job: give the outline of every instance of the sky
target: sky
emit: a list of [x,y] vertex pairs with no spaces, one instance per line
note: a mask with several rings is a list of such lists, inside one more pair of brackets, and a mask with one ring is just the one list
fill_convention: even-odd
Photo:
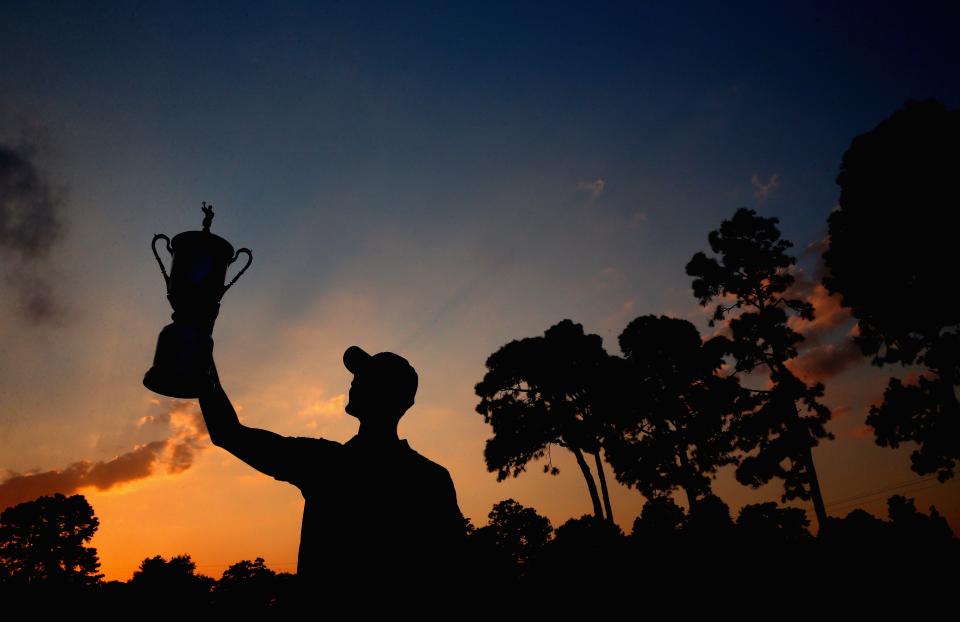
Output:
[[[16,197],[5,180],[0,208],[0,505],[60,489],[86,494],[101,522],[94,540],[107,578],[126,580],[145,556],[190,553],[202,572],[217,577],[233,562],[262,555],[272,569],[295,570],[303,503],[299,490],[255,471],[208,441],[196,401],[159,397],[141,384],[170,309],[149,243],[153,235],[201,228],[201,201],[215,204],[214,232],[254,254],[252,266],[224,297],[214,333],[217,370],[244,423],[286,434],[349,440],[358,423],[342,411],[352,377],[341,362],[348,345],[402,354],[420,373],[416,403],[400,423],[400,434],[416,451],[449,468],[463,513],[480,527],[494,503],[510,497],[560,523],[591,512],[590,497],[572,455],[555,446],[550,455],[561,474],[551,477],[535,462],[520,477],[499,483],[483,462],[483,447],[492,432],[474,408],[487,357],[509,341],[533,336],[568,317],[602,338],[608,353],[619,354],[617,335],[637,315],[663,314],[690,319],[708,336],[708,311],[698,306],[683,268],[695,252],[708,249],[707,234],[741,206],[778,218],[819,313],[796,368],[826,384],[835,440],[822,442],[813,452],[829,513],[842,516],[857,506],[885,518],[885,497],[902,491],[924,512],[934,503],[960,533],[960,487],[920,478],[908,468],[910,447],[878,448],[863,420],[891,375],[907,377],[916,370],[874,367],[849,352],[850,317],[814,283],[828,215],[836,204],[839,161],[854,136],[869,130],[909,100],[935,97],[954,109],[960,104],[958,11],[947,3],[550,3],[120,3],[7,2],[0,25],[0,171],[22,174]],[[724,469],[713,486],[734,512],[747,503],[779,500],[783,487],[745,488]],[[638,492],[617,484],[607,466],[615,519],[627,533],[645,501]]]

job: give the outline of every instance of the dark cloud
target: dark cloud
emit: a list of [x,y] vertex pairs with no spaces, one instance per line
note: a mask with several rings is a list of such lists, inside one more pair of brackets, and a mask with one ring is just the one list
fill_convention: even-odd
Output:
[[153,464],[167,445],[168,441],[160,440],[136,447],[131,451],[109,460],[94,463],[86,473],[80,485],[91,485],[101,490],[105,490],[117,484],[146,477],[151,474]]
[[788,366],[792,372],[805,381],[811,383],[822,381],[837,375],[849,368],[864,364],[866,359],[854,341],[850,338],[846,338],[837,344],[829,343],[806,349],[796,358],[788,361]]
[[[868,363],[869,359],[863,356],[853,339],[857,335],[856,325],[849,309],[841,305],[839,296],[831,295],[819,281],[812,279],[804,269],[796,268],[791,271],[795,281],[783,294],[783,298],[800,300],[810,303],[814,309],[814,320],[807,320],[791,313],[787,325],[804,337],[798,346],[798,357],[787,362],[789,368],[800,377],[809,382],[821,381],[836,375],[852,367]],[[737,315],[731,314],[715,323],[713,335],[731,337],[730,321]],[[811,253],[819,253],[824,244],[822,240],[811,245]],[[728,297],[720,303],[728,306],[735,299]],[[713,306],[705,309],[712,312]]]
[[32,149],[28,147],[14,147],[0,142],[0,261],[3,279],[14,295],[13,299],[20,314],[33,323],[42,323],[55,320],[60,316],[60,306],[48,279],[46,262],[52,248],[63,238],[64,226],[60,193],[50,183],[45,175],[32,160]]
[[136,446],[130,451],[109,460],[94,462],[84,460],[76,462],[63,469],[23,474],[12,474],[0,484],[0,509],[42,496],[58,493],[69,495],[84,487],[93,487],[100,490],[106,490],[119,484],[145,478],[164,470],[172,475],[191,468],[196,452],[209,445],[201,413],[195,410],[195,405],[189,402],[172,401],[167,403],[165,411],[142,419],[140,423],[160,423],[169,426],[169,438]]
[[805,271],[797,268],[794,272],[795,282],[784,295],[790,298],[799,298],[811,304],[814,309],[814,320],[808,321],[795,316],[790,318],[789,326],[801,334],[805,339],[798,346],[799,356],[788,363],[790,369],[799,377],[808,382],[824,381],[849,369],[869,362],[853,339],[857,334],[857,328],[850,309],[843,307],[839,296],[830,294],[821,282],[826,270],[821,256],[829,241],[826,237],[809,244],[804,252],[804,256],[816,258],[812,277]]

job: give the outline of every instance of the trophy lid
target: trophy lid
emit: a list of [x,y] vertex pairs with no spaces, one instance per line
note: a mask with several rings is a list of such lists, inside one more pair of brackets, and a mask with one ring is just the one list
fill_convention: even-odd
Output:
[[171,247],[174,253],[180,250],[192,249],[197,250],[205,250],[219,256],[225,257],[228,262],[234,257],[234,247],[225,239],[209,231],[214,215],[212,204],[208,206],[204,201],[201,208],[205,214],[201,230],[184,231],[174,236],[171,241]]

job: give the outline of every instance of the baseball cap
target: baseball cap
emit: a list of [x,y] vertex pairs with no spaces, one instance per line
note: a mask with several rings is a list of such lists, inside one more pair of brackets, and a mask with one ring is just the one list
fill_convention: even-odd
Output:
[[415,370],[405,358],[392,352],[382,352],[371,355],[358,346],[354,345],[346,349],[343,356],[344,366],[355,375],[361,372],[375,376],[377,380],[398,395],[413,399],[418,387],[418,375]]

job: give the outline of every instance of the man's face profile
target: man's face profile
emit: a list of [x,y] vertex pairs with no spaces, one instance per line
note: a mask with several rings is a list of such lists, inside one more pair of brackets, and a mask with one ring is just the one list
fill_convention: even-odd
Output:
[[351,346],[344,352],[344,364],[354,375],[349,392],[348,402],[343,410],[363,422],[382,424],[395,424],[414,403],[417,386],[417,376],[415,371],[404,358],[390,352],[382,352],[372,356],[357,346]]
[[348,401],[345,407],[345,411],[349,414],[359,419],[362,418],[362,414],[365,410],[364,405],[365,398],[367,393],[364,389],[364,383],[360,380],[359,375],[355,375],[351,384],[348,397]]
[[401,391],[391,379],[373,369],[355,374],[349,390],[348,401],[344,408],[347,413],[362,421],[366,419],[375,417],[397,421],[412,404],[412,399],[400,395]]

